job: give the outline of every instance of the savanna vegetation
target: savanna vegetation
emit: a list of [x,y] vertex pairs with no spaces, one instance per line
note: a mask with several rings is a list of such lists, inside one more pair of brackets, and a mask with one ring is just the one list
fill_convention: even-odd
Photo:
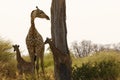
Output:
[[[120,52],[112,51],[103,51],[99,52],[91,56],[86,57],[82,58],[79,58],[78,63],[73,63],[76,65],[73,68],[73,80],[120,80]],[[77,61],[72,61],[75,62]],[[79,66],[78,64],[79,62]]]
[[[73,54],[71,54],[72,60],[72,68],[73,66],[72,72],[72,76],[73,80],[120,80],[120,52],[115,50],[103,50],[105,51],[100,51],[95,53],[95,54],[88,56],[76,58]],[[9,41],[5,41],[7,40],[0,39],[0,80],[34,80],[54,80],[54,64],[52,56],[53,58],[51,51],[49,54],[45,54],[45,58],[44,60],[45,66],[44,64],[45,70],[45,76],[42,75],[41,70],[40,73],[40,77],[28,75],[19,76],[18,71],[16,65],[17,62],[16,61],[15,53],[13,52],[12,43]],[[29,56],[22,56],[25,60],[30,61]]]

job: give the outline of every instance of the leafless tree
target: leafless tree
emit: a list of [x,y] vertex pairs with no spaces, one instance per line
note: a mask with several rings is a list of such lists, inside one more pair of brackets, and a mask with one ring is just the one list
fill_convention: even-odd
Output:
[[88,55],[95,50],[94,48],[96,47],[94,46],[93,45],[90,40],[83,40],[83,41],[79,43],[77,42],[73,42],[71,48],[73,49],[71,49],[75,54],[76,55],[80,57],[84,57]]
[[117,51],[120,51],[120,42],[116,44],[113,44],[113,49]]

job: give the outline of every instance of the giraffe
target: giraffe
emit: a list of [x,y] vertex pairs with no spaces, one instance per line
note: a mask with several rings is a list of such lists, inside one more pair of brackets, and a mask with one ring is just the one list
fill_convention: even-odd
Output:
[[[44,72],[44,66],[42,65],[44,65],[43,61],[44,53],[44,45],[42,44],[44,44],[42,36],[40,34],[35,27],[35,26],[34,22],[35,18],[44,18],[48,20],[50,20],[48,16],[41,10],[36,6],[36,9],[31,12],[31,26],[27,35],[26,39],[26,43],[27,47],[31,60],[34,64],[35,68],[36,66],[37,74],[39,70],[39,58],[41,61],[41,67],[43,74]],[[35,61],[34,58],[35,60],[35,56],[37,61],[36,63],[35,65]]]
[[59,58],[63,58],[63,60],[59,62],[63,62],[63,64],[66,60],[66,58],[64,57],[68,56],[68,54],[62,53],[59,49],[55,47],[54,42],[53,44],[52,39],[48,38],[47,37],[44,43],[45,44],[47,44],[48,43],[50,47],[51,51],[52,49],[53,55],[53,56],[57,57],[59,61]]
[[19,71],[19,74],[22,75],[23,73],[28,74],[33,74],[34,72],[34,64],[31,62],[26,62],[21,56],[19,48],[19,45],[13,45],[14,51],[16,51],[16,55],[17,63],[17,67]]
[[[66,70],[65,69],[69,69],[72,70],[71,66],[68,66],[72,64],[72,62],[70,57],[70,54],[67,54],[62,52],[54,45],[54,43],[53,43],[52,39],[47,38],[44,43],[45,44],[48,43],[53,54],[54,63],[55,64],[54,67],[58,68],[55,70],[55,74],[56,72],[60,72],[60,74],[57,74],[56,76],[68,75],[72,73],[68,71],[68,72],[66,72]],[[64,71],[64,73],[61,72]],[[57,78],[57,77],[54,77]],[[67,74],[66,74],[67,73]]]

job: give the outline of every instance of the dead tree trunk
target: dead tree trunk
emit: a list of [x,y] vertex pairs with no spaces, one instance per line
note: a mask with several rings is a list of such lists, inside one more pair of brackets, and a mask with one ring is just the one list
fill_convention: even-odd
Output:
[[[53,56],[54,60],[54,66],[55,80],[71,80],[71,61],[69,52],[67,42],[67,35],[66,20],[66,5],[65,0],[52,0],[51,11],[51,30],[52,40],[55,45],[55,47],[59,49],[62,53],[66,54],[70,57],[65,56],[65,57],[59,55],[61,55],[63,54],[54,52],[54,50],[52,50],[54,54],[59,54],[57,55],[55,55]],[[63,61],[64,58],[68,58],[69,59],[64,59],[67,61]],[[58,60],[58,59],[59,56],[59,59],[62,59],[60,60]]]

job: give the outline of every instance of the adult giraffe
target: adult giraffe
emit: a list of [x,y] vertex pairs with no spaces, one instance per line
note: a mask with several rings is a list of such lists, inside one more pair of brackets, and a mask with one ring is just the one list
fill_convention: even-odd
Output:
[[[44,52],[44,44],[42,36],[41,36],[35,27],[35,26],[34,22],[35,18],[44,18],[48,20],[49,20],[49,17],[41,10],[36,6],[36,9],[31,12],[31,26],[27,35],[26,39],[26,43],[27,47],[31,60],[34,64],[34,65],[36,68],[38,74],[39,66],[39,57],[41,60],[41,67],[44,74],[44,69],[43,64],[44,66],[43,62]],[[36,58],[37,62],[36,65],[34,59]]]

